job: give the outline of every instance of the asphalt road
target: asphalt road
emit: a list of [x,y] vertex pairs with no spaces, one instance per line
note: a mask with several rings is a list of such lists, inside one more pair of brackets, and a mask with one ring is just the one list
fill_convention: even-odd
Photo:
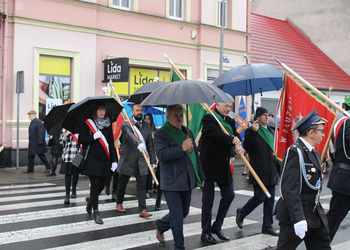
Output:
[[[115,202],[103,192],[100,198],[100,207],[101,215],[105,223],[97,226],[85,210],[85,198],[89,192],[88,188],[89,182],[87,177],[81,176],[78,184],[77,199],[71,199],[71,205],[64,205],[64,176],[59,174],[55,177],[46,177],[43,173],[43,166],[36,166],[34,174],[22,174],[23,168],[17,169],[0,169],[0,249],[156,249],[173,249],[172,235],[170,231],[165,233],[166,245],[160,245],[156,238],[152,222],[168,213],[164,198],[161,211],[153,211],[155,202],[155,194],[151,193],[151,198],[147,200],[147,210],[153,213],[152,217],[146,219],[138,217],[135,181],[131,180],[127,188],[127,197],[125,202],[126,214],[120,214],[115,209]],[[200,220],[201,216],[201,190],[197,189],[193,191],[190,213],[184,222],[185,245],[187,249],[273,249],[277,242],[277,237],[261,234],[262,216],[262,206],[260,206],[245,219],[243,230],[237,227],[235,221],[236,209],[248,201],[253,193],[251,185],[246,181],[246,177],[242,175],[243,167],[238,160],[234,169],[234,184],[236,195],[223,226],[223,231],[232,239],[228,243],[218,240],[218,244],[211,246],[205,244],[200,240],[201,228]],[[349,229],[350,225],[350,219],[348,215],[343,222],[332,244],[332,249],[350,249]],[[331,196],[330,190],[325,185],[321,194],[321,202],[326,210],[328,209]],[[217,189],[213,215],[213,219],[217,211],[220,194]],[[274,228],[278,230],[278,221],[274,221]],[[279,188],[277,187],[275,196],[279,197]],[[303,242],[299,249],[305,249]],[[324,183],[328,181],[327,174]]]

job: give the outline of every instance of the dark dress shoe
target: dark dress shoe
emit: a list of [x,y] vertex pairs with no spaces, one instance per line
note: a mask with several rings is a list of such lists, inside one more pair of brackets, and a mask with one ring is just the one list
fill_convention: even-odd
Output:
[[211,232],[217,235],[219,239],[226,241],[228,241],[231,239],[223,233],[222,230],[216,230],[212,229]]
[[203,233],[202,232],[201,239],[201,240],[207,243],[212,244],[216,244],[217,242],[213,237],[211,234]]
[[89,215],[90,214],[92,213],[92,207],[91,200],[88,196],[86,199],[87,204],[86,206],[86,210]]
[[243,219],[244,219],[241,215],[241,208],[238,208],[236,211],[236,223],[239,228],[242,229],[243,225]]
[[52,173],[47,174],[46,176],[48,177],[52,176],[56,176],[56,173],[50,172]]
[[76,198],[77,196],[77,194],[76,193],[72,193],[71,198]]
[[103,220],[101,218],[100,214],[98,210],[95,210],[94,213],[94,217],[95,223],[99,224],[103,224]]
[[105,193],[108,197],[110,195],[110,191],[109,187],[106,186],[105,189]]
[[278,234],[273,228],[262,228],[262,234],[269,234],[273,236],[279,236],[279,232]]
[[70,204],[70,200],[69,197],[66,197],[64,201],[64,204]]

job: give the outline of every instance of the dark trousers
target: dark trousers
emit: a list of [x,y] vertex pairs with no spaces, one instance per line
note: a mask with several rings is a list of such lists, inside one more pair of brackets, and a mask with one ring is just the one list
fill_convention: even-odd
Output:
[[112,179],[113,176],[112,189],[112,193],[117,193],[118,184],[119,178],[119,173],[117,171],[113,172],[111,170],[111,174],[107,177],[105,187],[106,185],[106,189],[109,189],[110,187],[110,183]]
[[279,224],[280,228],[279,236],[277,244],[277,250],[293,250],[297,248],[300,243],[304,240],[307,249],[310,250],[312,249],[317,250],[325,250],[331,249],[330,244],[329,232],[328,227],[316,228],[309,228],[309,227],[303,240],[298,237],[295,233],[293,225],[280,222]]
[[327,214],[328,224],[330,232],[330,237],[331,241],[333,240],[334,236],[338,229],[341,223],[346,216],[350,210],[350,197],[349,195],[345,195],[334,191],[332,191],[332,197],[330,203],[330,208]]
[[169,209],[169,213],[160,219],[156,220],[156,224],[159,231],[163,233],[171,228],[173,234],[174,242],[175,249],[184,249],[183,223],[183,219],[188,215],[190,206],[191,198],[191,190],[187,191],[164,191],[165,198]]
[[[145,209],[146,209],[146,185],[147,175],[145,176],[140,176],[138,172],[136,175],[137,193],[139,208],[138,206],[139,212],[140,212]],[[130,176],[122,175],[120,175],[117,192],[117,204],[119,204],[123,203],[127,184],[130,178]]]
[[226,185],[222,185],[218,184],[221,194],[221,198],[220,203],[215,222],[211,226],[212,210],[214,200],[215,192],[214,188],[215,188],[214,182],[206,181],[204,186],[202,189],[203,196],[202,194],[202,232],[207,234],[211,233],[211,229],[218,231],[220,231],[229,208],[235,196],[233,187],[233,183]]
[[92,205],[93,211],[98,210],[98,198],[99,196],[103,190],[105,185],[106,179],[105,177],[93,176],[89,176],[90,182],[90,197]]
[[[34,170],[34,161],[35,155],[28,155],[28,166],[27,170],[31,172],[35,171]],[[46,157],[45,154],[38,154],[39,157],[43,164],[45,165],[46,169],[50,169],[50,166]]]
[[[72,185],[72,194],[76,194],[76,189],[79,178],[79,173],[73,173],[73,175],[72,175],[65,174],[65,186],[66,196],[69,197],[70,195],[70,188]],[[73,179],[72,177],[73,176]]]
[[262,203],[264,203],[263,212],[263,228],[272,228],[273,220],[273,210],[275,198],[275,185],[267,186],[266,187],[270,194],[271,194],[271,198],[268,198],[259,185],[253,185],[254,189],[254,195],[241,209],[241,214],[243,218],[250,214],[254,209]]
[[58,162],[58,158],[60,157],[56,155],[52,155],[51,164],[51,172],[54,173],[55,173],[57,168]]

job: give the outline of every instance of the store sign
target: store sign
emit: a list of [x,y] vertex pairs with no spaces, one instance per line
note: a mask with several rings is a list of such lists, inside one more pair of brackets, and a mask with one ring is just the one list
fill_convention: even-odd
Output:
[[114,82],[127,82],[129,81],[128,76],[129,78],[129,58],[116,58],[112,59],[107,59],[103,61],[104,63],[104,78],[103,82],[107,82],[111,80]]

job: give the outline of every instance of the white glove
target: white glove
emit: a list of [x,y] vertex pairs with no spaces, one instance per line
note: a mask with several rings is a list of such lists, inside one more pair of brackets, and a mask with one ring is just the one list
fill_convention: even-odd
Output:
[[137,147],[137,148],[141,153],[144,149],[146,152],[146,147],[144,143],[140,143]]
[[307,224],[306,220],[301,220],[303,221],[299,221],[299,222],[294,224],[294,227],[295,233],[299,238],[303,239],[305,236],[306,231],[307,233]]
[[96,140],[102,137],[102,135],[101,131],[97,131],[96,134],[95,132],[93,136],[94,140]]
[[117,162],[113,162],[111,168],[111,169],[114,173],[118,167],[118,163]]
[[152,164],[151,166],[153,171],[156,167],[156,164]]

